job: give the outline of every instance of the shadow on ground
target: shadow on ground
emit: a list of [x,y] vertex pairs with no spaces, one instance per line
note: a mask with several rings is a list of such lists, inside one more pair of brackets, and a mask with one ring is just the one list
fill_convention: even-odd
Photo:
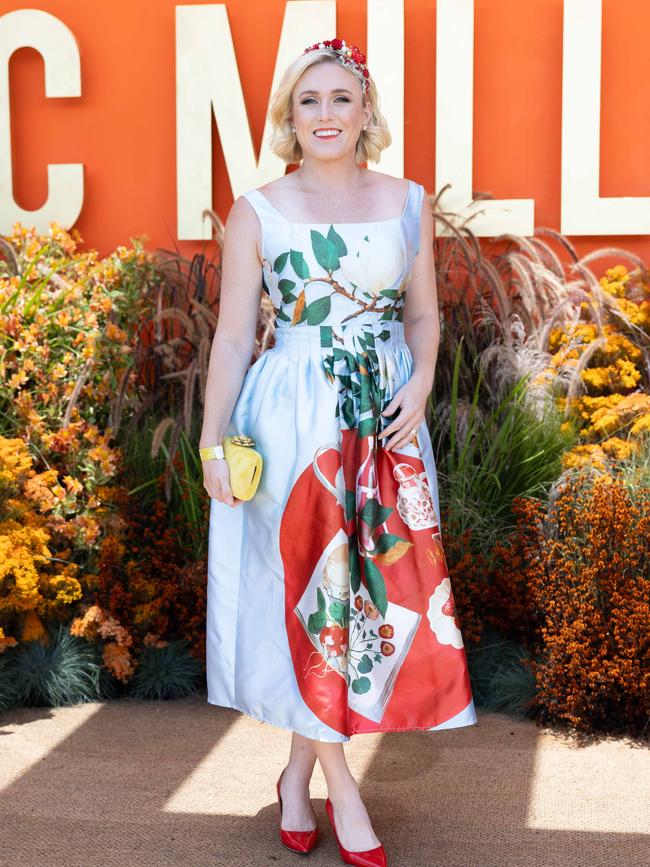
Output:
[[[274,784],[286,760],[290,734],[228,709],[212,706],[201,697],[178,702],[140,702],[129,699],[61,709],[21,709],[0,717],[0,839],[2,867],[168,867],[304,865],[322,867],[341,863],[324,811],[325,784],[318,766],[311,785],[314,807],[323,834],[318,848],[305,861],[279,845]],[[479,711],[479,725],[435,732],[356,735],[346,746],[346,753],[392,867],[634,867],[649,864],[650,750],[625,739],[605,739],[581,747],[571,738],[523,720]]]

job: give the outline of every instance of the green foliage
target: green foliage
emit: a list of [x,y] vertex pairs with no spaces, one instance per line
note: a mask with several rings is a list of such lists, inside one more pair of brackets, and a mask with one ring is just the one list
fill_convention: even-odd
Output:
[[524,648],[514,641],[503,639],[495,629],[487,627],[483,639],[479,645],[467,649],[467,655],[471,686],[476,706],[491,711],[497,711],[530,716],[530,704],[536,695],[535,678],[531,671],[525,664],[529,657]]
[[156,431],[160,426],[157,419],[151,418],[143,422],[140,432],[125,443],[123,448],[128,479],[136,485],[129,491],[129,495],[138,497],[143,509],[151,509],[159,492],[159,481],[167,473],[170,477],[168,508],[170,526],[177,524],[184,528],[184,541],[194,561],[206,555],[208,537],[206,528],[209,499],[203,485],[202,465],[196,444],[200,435],[197,430],[189,437],[180,429],[175,459],[171,460],[170,447],[165,440],[159,441],[156,456],[152,457],[152,446]]
[[528,396],[528,377],[518,378],[492,406],[481,407],[482,375],[477,375],[470,402],[465,401],[460,390],[461,349],[460,344],[456,353],[451,386],[448,421],[444,425],[435,411],[432,436],[436,457],[445,524],[454,534],[460,534],[471,527],[473,539],[487,555],[498,538],[513,525],[511,506],[514,496],[537,496],[547,490],[560,473],[562,452],[573,443],[573,435],[561,430],[562,418],[559,412],[549,403],[541,414],[532,408]]
[[646,492],[650,487],[650,431],[637,435],[638,445],[638,451],[633,451],[624,461],[619,461],[615,468],[620,475],[634,502],[639,502],[640,498],[646,496]]
[[71,635],[67,627],[60,624],[48,633],[49,643],[43,644],[38,640],[23,642],[0,655],[0,710],[16,706],[41,706],[58,707],[100,700],[102,696],[101,664],[96,647],[83,639]]
[[132,696],[141,699],[157,700],[176,699],[195,694],[200,688],[202,681],[202,667],[200,662],[189,653],[186,641],[176,640],[168,643],[165,647],[159,648],[148,646],[143,649],[136,672],[129,682],[129,691]]

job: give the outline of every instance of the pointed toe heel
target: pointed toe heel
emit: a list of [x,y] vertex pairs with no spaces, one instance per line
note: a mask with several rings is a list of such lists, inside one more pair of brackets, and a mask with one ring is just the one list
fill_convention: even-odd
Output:
[[383,845],[368,850],[353,852],[346,850],[342,845],[338,836],[336,829],[331,801],[327,797],[326,804],[326,811],[333,829],[337,842],[343,863],[352,867],[388,867],[387,857]]
[[280,818],[280,839],[282,844],[291,851],[302,855],[306,855],[313,850],[319,838],[319,833],[318,828],[308,831],[285,830],[281,827],[282,815],[282,800],[280,792],[280,785],[284,769],[277,782],[276,786]]

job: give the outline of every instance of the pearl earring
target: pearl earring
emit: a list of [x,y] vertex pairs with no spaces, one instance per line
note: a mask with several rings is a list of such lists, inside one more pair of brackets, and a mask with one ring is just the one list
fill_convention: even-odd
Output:
[[291,127],[291,131],[295,133],[296,131],[295,127]]

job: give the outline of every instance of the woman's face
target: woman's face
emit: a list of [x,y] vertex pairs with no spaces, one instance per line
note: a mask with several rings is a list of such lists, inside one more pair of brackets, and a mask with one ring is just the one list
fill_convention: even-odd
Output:
[[370,105],[364,105],[361,80],[354,73],[346,69],[339,62],[324,62],[315,64],[305,71],[295,86],[293,93],[293,115],[292,124],[296,129],[296,135],[304,156],[312,156],[318,159],[339,159],[348,152],[354,154],[359,136],[371,117]]

